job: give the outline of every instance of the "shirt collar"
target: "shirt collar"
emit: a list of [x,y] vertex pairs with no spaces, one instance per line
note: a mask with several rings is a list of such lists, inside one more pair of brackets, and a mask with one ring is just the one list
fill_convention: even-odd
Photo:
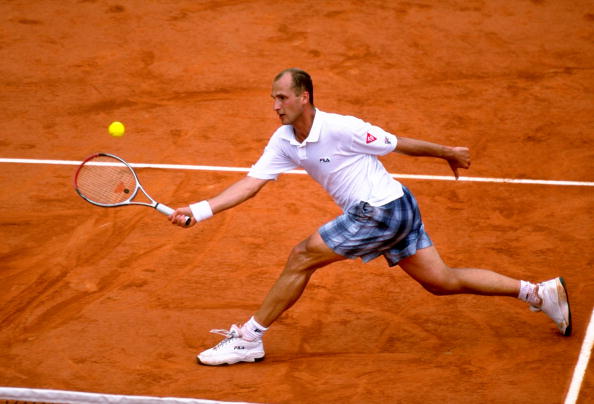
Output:
[[285,139],[289,140],[290,144],[296,146],[304,146],[310,142],[318,142],[320,137],[322,116],[323,112],[319,111],[316,107],[315,111],[316,111],[312,125],[309,133],[307,138],[300,144],[295,138],[293,127],[290,125],[286,125],[287,130],[285,132]]

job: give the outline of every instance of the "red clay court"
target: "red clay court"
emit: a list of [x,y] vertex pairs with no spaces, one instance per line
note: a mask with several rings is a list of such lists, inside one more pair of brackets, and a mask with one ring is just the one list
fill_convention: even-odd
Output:
[[[26,1],[0,2],[0,166],[4,173],[0,178],[0,386],[112,394],[273,403],[562,403],[568,395],[594,306],[594,175],[594,6],[591,1],[299,1]],[[144,208],[101,209],[87,204],[72,191],[73,163],[97,151],[114,153],[133,163],[209,166],[214,169],[139,168],[142,183],[155,199],[175,207],[211,197],[245,174],[219,167],[247,168],[256,161],[277,125],[269,90],[275,73],[293,65],[309,71],[314,79],[316,106],[325,111],[358,116],[395,134],[472,148],[473,166],[461,175],[474,178],[544,180],[540,183],[445,181],[427,176],[450,176],[447,163],[392,154],[381,159],[391,173],[423,176],[400,179],[418,198],[428,232],[448,265],[490,268],[516,278],[541,281],[562,275],[568,284],[573,312],[573,337],[562,338],[546,315],[529,313],[528,306],[513,299],[471,296],[433,297],[397,268],[389,269],[383,260],[336,263],[316,273],[301,300],[275,324],[264,340],[268,358],[259,364],[211,368],[196,365],[195,355],[220,340],[208,331],[250,318],[279,272],[293,246],[340,212],[317,183],[305,175],[287,174],[265,188],[257,198],[188,230],[173,227],[162,215]],[[579,391],[578,403],[594,402],[594,365],[589,364]],[[108,136],[106,126],[118,119],[128,128],[122,139]]]

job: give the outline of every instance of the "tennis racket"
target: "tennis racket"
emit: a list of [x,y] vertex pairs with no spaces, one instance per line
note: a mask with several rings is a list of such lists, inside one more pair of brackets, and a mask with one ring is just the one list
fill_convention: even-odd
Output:
[[[121,158],[111,154],[103,153],[96,153],[85,159],[77,169],[74,179],[74,186],[77,193],[85,200],[96,206],[105,207],[116,207],[130,205],[138,205],[151,207],[168,216],[175,212],[172,208],[157,202],[144,190],[133,168]],[[140,191],[148,201],[144,202],[135,199]],[[191,218],[187,217],[184,225],[188,226],[191,222]]]

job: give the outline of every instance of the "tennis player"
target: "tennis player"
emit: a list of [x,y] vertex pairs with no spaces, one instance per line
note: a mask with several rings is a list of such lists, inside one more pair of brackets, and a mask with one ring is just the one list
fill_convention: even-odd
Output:
[[314,106],[314,91],[310,74],[292,67],[279,73],[273,81],[272,94],[274,109],[282,124],[274,133],[260,158],[247,175],[213,198],[178,209],[169,217],[172,223],[184,227],[184,215],[192,217],[191,226],[220,212],[238,205],[256,195],[267,183],[286,171],[301,167],[323,186],[345,213],[320,227],[316,232],[294,247],[283,270],[259,308],[243,325],[232,325],[229,330],[211,330],[226,337],[220,343],[198,355],[198,362],[205,365],[220,365],[263,360],[265,355],[262,337],[275,320],[299,299],[313,273],[318,269],[336,261],[359,258],[366,262],[383,255],[390,267],[398,265],[429,292],[436,295],[467,294],[515,297],[528,303],[533,311],[543,311],[555,322],[561,334],[568,336],[571,332],[571,313],[565,283],[561,277],[537,284],[513,279],[489,270],[450,268],[442,260],[424,228],[417,202],[411,192],[388,173],[377,157],[394,151],[411,156],[428,156],[446,160],[457,179],[460,170],[470,167],[469,149],[465,147],[450,147],[393,135],[376,126],[354,117],[323,112]]

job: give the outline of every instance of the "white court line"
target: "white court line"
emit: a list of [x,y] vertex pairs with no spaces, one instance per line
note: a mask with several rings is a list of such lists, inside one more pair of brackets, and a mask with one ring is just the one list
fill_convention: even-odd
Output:
[[[0,387],[0,399],[15,400],[22,402],[66,403],[69,404],[225,404],[230,404],[231,402],[186,398],[143,396],[133,396],[106,394],[72,391],[61,390]],[[242,404],[239,402],[232,402],[238,404]]]
[[565,400],[564,404],[575,404],[578,398],[582,382],[587,369],[592,349],[594,345],[594,310],[593,310],[583,343],[581,349],[579,357],[574,372],[569,390]]
[[[483,177],[469,177],[461,176],[457,181],[470,182],[501,183],[518,184],[526,184],[562,186],[594,187],[594,182],[576,181],[568,181],[529,179],[495,178]],[[181,170],[209,171],[230,172],[248,172],[250,168],[236,167],[214,166],[190,165],[162,164],[136,163],[130,163],[131,166],[137,168],[151,168]],[[31,164],[70,165],[80,165],[83,161],[58,160],[20,159],[12,158],[0,158],[0,163]],[[394,178],[424,180],[455,181],[457,180],[452,176],[419,175],[405,174],[391,174]],[[290,174],[306,174],[305,170],[293,170],[286,172]]]

